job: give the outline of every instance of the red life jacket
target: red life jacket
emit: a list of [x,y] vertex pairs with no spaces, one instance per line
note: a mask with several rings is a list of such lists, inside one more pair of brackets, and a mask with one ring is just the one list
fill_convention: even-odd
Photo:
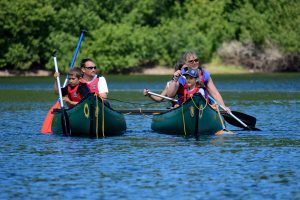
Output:
[[98,76],[97,78],[94,78],[91,82],[87,82],[83,79],[79,80],[83,83],[86,83],[88,87],[89,88],[91,93],[94,93],[99,94],[98,84],[99,80]]
[[79,86],[79,85],[76,86],[72,89],[70,85],[69,84],[67,88],[68,90],[68,96],[71,101],[78,102],[80,101],[82,97],[81,96],[78,90]]
[[[70,84],[67,87],[67,93],[68,97],[71,101],[78,102],[80,101],[82,97],[81,96],[78,89],[79,89],[79,85],[76,86],[72,88]],[[68,103],[68,107],[71,108],[75,105],[72,105]]]
[[198,81],[200,81],[200,83],[202,87],[206,87],[204,77],[203,71],[201,68],[198,72],[198,78],[199,76]]
[[177,103],[182,104],[184,101],[184,97],[185,91],[187,88],[187,84],[184,85],[184,86],[180,84],[177,92],[178,101],[180,101]]
[[187,87],[186,87],[184,91],[184,96],[183,94],[182,102],[184,102],[188,100],[193,95],[199,91],[199,89],[200,88],[196,87],[193,89],[189,91]]

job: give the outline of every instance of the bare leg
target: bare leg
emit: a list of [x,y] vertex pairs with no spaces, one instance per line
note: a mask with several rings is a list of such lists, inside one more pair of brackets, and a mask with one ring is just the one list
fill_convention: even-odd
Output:
[[171,97],[169,98],[174,98],[176,96],[178,88],[179,88],[179,83],[176,81],[171,80],[171,81],[168,82],[166,88],[165,87],[166,92],[166,96]]

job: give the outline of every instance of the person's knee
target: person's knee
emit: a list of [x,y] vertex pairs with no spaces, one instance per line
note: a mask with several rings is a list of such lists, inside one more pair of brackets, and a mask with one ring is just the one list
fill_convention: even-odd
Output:
[[174,97],[176,94],[179,87],[179,83],[174,81],[170,81],[168,84],[168,87],[165,89],[167,89],[167,93],[166,91],[168,97]]

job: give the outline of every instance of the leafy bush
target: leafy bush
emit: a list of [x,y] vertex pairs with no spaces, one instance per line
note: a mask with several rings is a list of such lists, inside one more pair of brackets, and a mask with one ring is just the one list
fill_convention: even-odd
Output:
[[224,54],[224,45],[222,56],[226,62],[232,59],[254,70],[267,71],[299,71],[300,28],[300,1],[272,0],[266,1],[246,0],[236,1],[220,0],[216,1],[204,0],[168,0],[164,1],[158,0],[99,1],[95,0],[84,1],[74,0],[59,1],[47,0],[18,0],[12,1],[0,0],[0,47],[0,69],[18,69],[22,70],[37,69],[53,69],[52,51],[56,49],[58,53],[58,60],[61,71],[67,71],[74,52],[80,30],[84,28],[89,31],[84,40],[75,65],[79,65],[79,60],[85,57],[90,57],[96,60],[103,73],[123,73],[141,67],[157,65],[173,66],[185,50],[193,50],[197,52],[203,62],[210,62],[211,58],[223,44],[233,45],[232,41],[238,41],[240,50],[233,50]]

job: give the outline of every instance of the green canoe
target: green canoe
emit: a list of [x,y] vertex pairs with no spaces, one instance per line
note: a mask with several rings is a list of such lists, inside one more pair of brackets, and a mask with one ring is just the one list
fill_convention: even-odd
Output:
[[190,99],[180,106],[167,112],[157,115],[153,115],[151,127],[154,131],[167,134],[174,135],[184,135],[188,137],[193,136],[197,137],[204,134],[215,134],[219,131],[223,131],[223,126],[224,120],[222,116],[217,114],[219,113],[213,109],[201,95],[194,95]]
[[54,109],[54,116],[52,124],[52,129],[53,133],[71,135],[69,136],[92,137],[102,137],[122,135],[126,129],[126,122],[124,116],[120,113],[110,108],[110,107],[103,103],[102,99],[91,94],[85,98],[80,101],[77,105],[72,108],[68,109]]

